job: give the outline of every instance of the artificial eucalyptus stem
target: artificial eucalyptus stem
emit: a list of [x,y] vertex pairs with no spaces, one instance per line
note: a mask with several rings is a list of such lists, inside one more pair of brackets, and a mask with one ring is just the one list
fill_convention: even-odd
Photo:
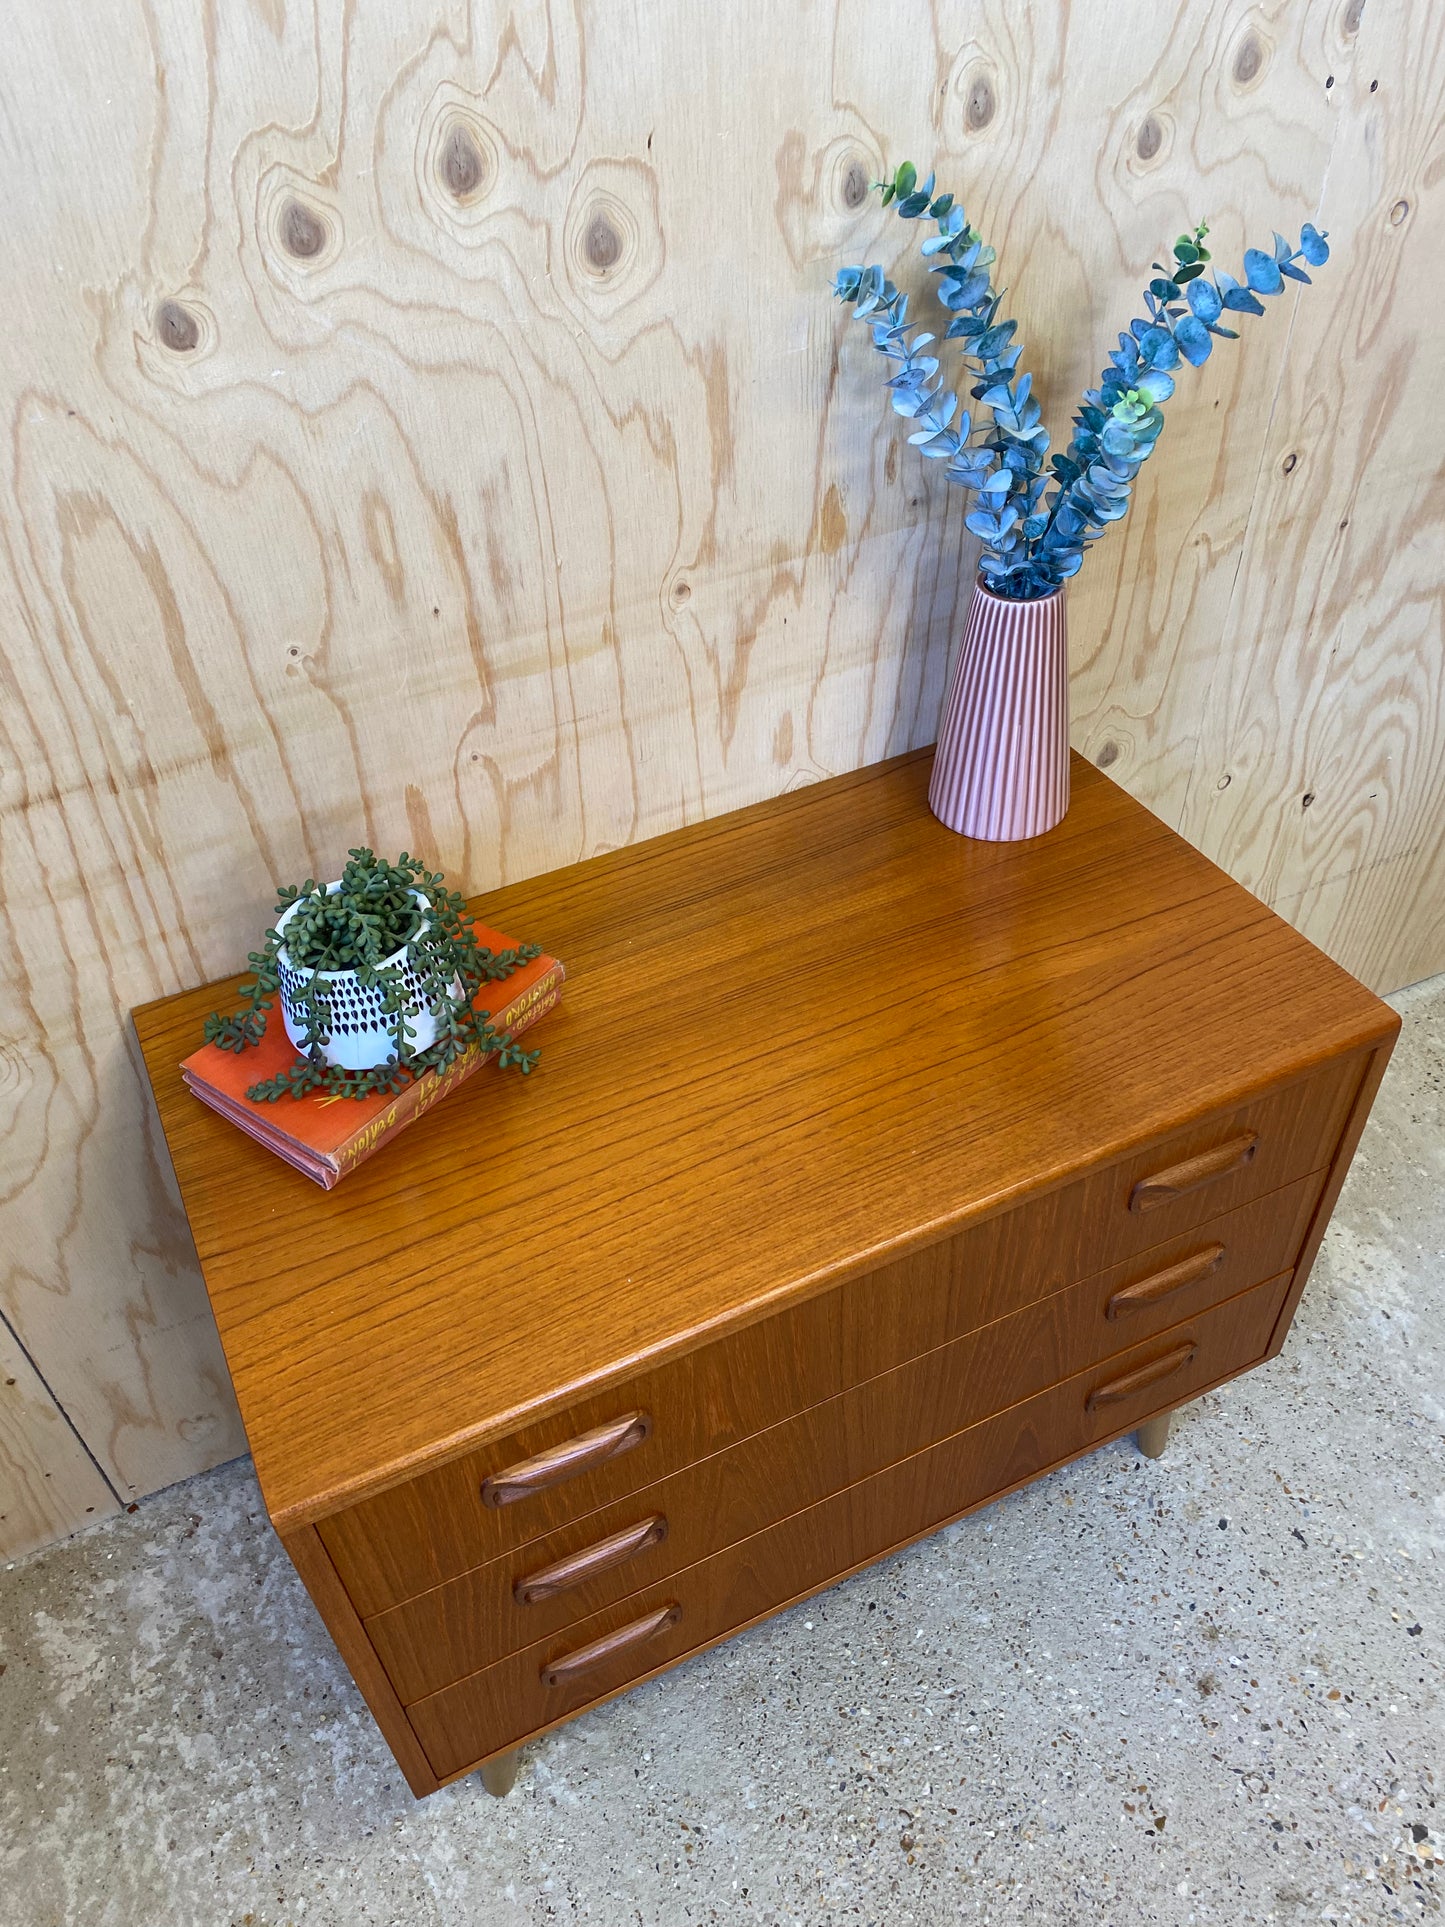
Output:
[[1127,512],[1133,480],[1163,431],[1161,404],[1175,392],[1171,369],[1207,360],[1215,337],[1238,338],[1220,322],[1221,313],[1263,314],[1260,298],[1281,293],[1285,280],[1311,281],[1300,260],[1319,267],[1330,257],[1325,235],[1306,222],[1296,249],[1275,233],[1272,251],[1246,250],[1243,282],[1221,271],[1207,281],[1206,225],[1178,238],[1169,264],[1157,263],[1143,298],[1147,312],[1130,323],[1096,388],[1085,392],[1068,449],[1051,459],[1052,494],[1042,465],[1050,444],[1029,374],[1017,377],[1016,322],[999,316],[1002,292],[994,290],[990,272],[996,258],[950,193],[933,198],[934,177],[919,184],[913,164],[904,162],[890,181],[873,184],[904,221],[929,216],[938,229],[920,248],[932,262],[937,297],[951,318],[942,339],[959,341],[979,416],[963,411],[942,377],[933,333],[916,333],[908,323],[908,300],[876,264],[839,270],[833,291],[871,325],[875,348],[899,368],[887,381],[895,411],[919,424],[908,439],[927,457],[946,461],[945,475],[976,498],[965,524],[984,541],[979,570],[990,589],[1004,597],[1030,600],[1050,594],[1081,568],[1085,548]]

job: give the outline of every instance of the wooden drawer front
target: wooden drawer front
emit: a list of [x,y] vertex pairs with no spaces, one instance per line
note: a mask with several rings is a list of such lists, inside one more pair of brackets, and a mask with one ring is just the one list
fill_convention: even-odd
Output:
[[366,1630],[404,1705],[421,1698],[805,1507],[1234,1295],[1292,1263],[1320,1185],[1309,1178],[1137,1259],[924,1355],[366,1622]]
[[[1153,1147],[667,1363],[320,1523],[320,1533],[361,1616],[377,1614],[902,1362],[1264,1195],[1328,1163],[1364,1065],[1361,1055],[1336,1061],[1301,1083],[1190,1127]],[[623,1426],[632,1415],[646,1415],[651,1433],[629,1448],[513,1504],[493,1508],[481,1502],[483,1481],[604,1427]],[[1252,1135],[1254,1142],[1240,1162],[1145,1210],[1131,1209],[1131,1199],[1153,1179]]]
[[[1261,1359],[1289,1287],[1288,1273],[940,1443],[574,1625],[408,1707],[408,1717],[437,1774],[448,1777],[729,1634],[1012,1487]],[[594,1662],[571,1669],[568,1662],[578,1654]],[[543,1683],[561,1670],[559,1684]]]

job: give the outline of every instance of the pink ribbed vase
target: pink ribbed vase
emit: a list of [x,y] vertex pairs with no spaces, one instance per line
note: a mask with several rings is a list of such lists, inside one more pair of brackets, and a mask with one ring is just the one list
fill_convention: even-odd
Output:
[[952,686],[939,735],[929,794],[931,811],[953,831],[989,841],[1023,840],[1050,830],[1065,816],[1069,805],[1068,680],[1067,632],[1063,589],[1029,602],[995,596],[980,580],[976,585]]

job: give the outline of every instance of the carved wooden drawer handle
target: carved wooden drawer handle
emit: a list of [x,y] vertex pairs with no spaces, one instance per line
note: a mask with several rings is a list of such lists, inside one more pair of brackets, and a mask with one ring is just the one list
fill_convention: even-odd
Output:
[[1136,1183],[1130,1197],[1130,1209],[1136,1212],[1148,1212],[1212,1180],[1242,1168],[1253,1159],[1258,1143],[1257,1132],[1246,1132],[1210,1150],[1153,1174]]
[[634,1412],[567,1441],[484,1480],[480,1491],[483,1503],[494,1508],[504,1506],[582,1474],[642,1444],[652,1432],[652,1418],[646,1413]]
[[524,1606],[539,1603],[623,1563],[645,1550],[662,1542],[667,1537],[668,1525],[664,1515],[652,1515],[638,1524],[620,1531],[546,1567],[515,1581],[513,1591],[517,1603]]
[[1167,1353],[1123,1376],[1098,1387],[1086,1399],[1086,1411],[1092,1411],[1098,1407],[1123,1401],[1136,1392],[1172,1375],[1192,1360],[1198,1350],[1196,1342],[1191,1340],[1177,1346]]
[[672,1603],[593,1642],[544,1665],[539,1676],[545,1687],[561,1686],[636,1646],[646,1643],[677,1623],[681,1616],[681,1605]]
[[1171,1266],[1117,1291],[1109,1299],[1105,1308],[1106,1319],[1113,1320],[1130,1311],[1151,1307],[1174,1293],[1214,1273],[1222,1263],[1226,1250],[1223,1244],[1215,1243]]

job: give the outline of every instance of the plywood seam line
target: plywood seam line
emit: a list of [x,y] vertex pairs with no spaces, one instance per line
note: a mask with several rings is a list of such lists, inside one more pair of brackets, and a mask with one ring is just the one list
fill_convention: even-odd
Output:
[[57,1414],[120,1509],[125,1509],[131,1502],[123,1498],[57,1396],[35,1358],[8,1317],[0,1309],[0,1325],[23,1358],[40,1386],[54,1406]]

